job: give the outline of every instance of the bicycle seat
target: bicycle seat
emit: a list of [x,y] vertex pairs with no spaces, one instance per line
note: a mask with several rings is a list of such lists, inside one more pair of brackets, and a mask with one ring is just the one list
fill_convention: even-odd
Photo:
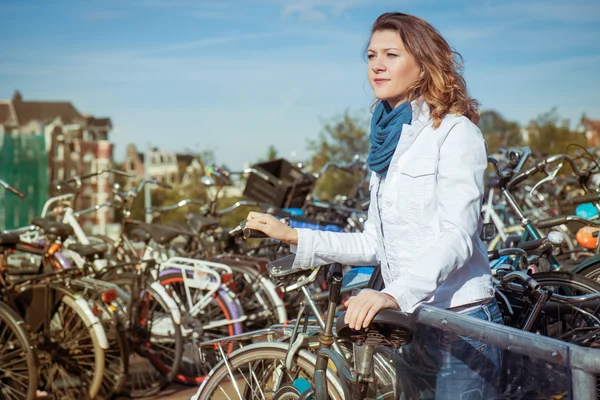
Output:
[[216,228],[219,226],[219,221],[214,218],[201,216],[200,214],[189,213],[185,216],[188,223],[193,230],[197,232],[201,232],[205,230],[208,230]]
[[143,230],[138,228],[132,229],[128,236],[134,241],[143,242],[148,242],[151,238],[150,234]]
[[344,322],[345,312],[341,313],[338,317],[336,323],[336,328],[337,336],[350,342],[360,344],[390,346],[396,348],[409,344],[412,340],[416,325],[412,316],[402,311],[389,309],[382,309],[374,318],[370,325],[367,328],[359,330],[353,330]]
[[108,249],[107,243],[99,243],[83,244],[77,243],[69,246],[68,249],[73,251],[85,258],[92,258],[97,255],[101,255],[105,253]]
[[14,245],[20,243],[20,237],[18,234],[10,233],[4,233],[0,234],[0,245]]
[[140,222],[136,222],[136,226],[140,229],[148,233],[153,240],[159,244],[163,245],[168,243],[181,234],[182,232],[173,228],[161,225],[149,224]]
[[36,218],[32,220],[32,224],[40,228],[48,235],[54,235],[63,239],[73,234],[74,234],[73,228],[69,225],[60,222],[54,221],[49,220],[44,218]]

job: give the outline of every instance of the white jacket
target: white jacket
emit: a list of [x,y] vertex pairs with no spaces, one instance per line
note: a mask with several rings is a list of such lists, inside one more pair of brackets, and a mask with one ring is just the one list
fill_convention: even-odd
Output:
[[401,137],[384,181],[373,172],[370,181],[371,201],[364,233],[338,233],[298,229],[298,243],[294,267],[310,267],[336,262],[349,265],[381,265],[382,274],[386,287],[384,291],[395,298],[403,311],[411,312],[422,302],[445,308],[453,308],[494,297],[486,248],[480,239],[480,213],[484,190],[484,175],[487,165],[486,145],[479,128],[464,116],[446,115],[438,129],[433,128],[427,104],[421,101],[411,103],[413,115],[412,125],[403,125]]

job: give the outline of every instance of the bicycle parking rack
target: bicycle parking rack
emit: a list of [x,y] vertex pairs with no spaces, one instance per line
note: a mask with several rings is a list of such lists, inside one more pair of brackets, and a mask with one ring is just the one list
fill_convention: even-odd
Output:
[[597,398],[597,387],[596,376],[600,374],[600,349],[587,348],[505,326],[470,317],[428,305],[420,305],[414,313],[417,323],[448,332],[478,340],[488,345],[495,346],[501,349],[531,357],[557,367],[564,367],[570,374],[571,382],[571,398],[577,400],[588,400]]

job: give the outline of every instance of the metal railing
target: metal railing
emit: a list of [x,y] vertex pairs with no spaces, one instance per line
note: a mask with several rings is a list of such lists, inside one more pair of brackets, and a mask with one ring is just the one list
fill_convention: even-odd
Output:
[[596,376],[600,374],[600,349],[595,349],[583,347],[501,325],[470,317],[454,312],[427,305],[421,305],[415,312],[416,322],[431,327],[444,331],[478,340],[488,345],[495,346],[501,349],[537,359],[554,366],[568,369],[571,377],[571,387],[573,399],[578,400],[597,399],[597,387]]

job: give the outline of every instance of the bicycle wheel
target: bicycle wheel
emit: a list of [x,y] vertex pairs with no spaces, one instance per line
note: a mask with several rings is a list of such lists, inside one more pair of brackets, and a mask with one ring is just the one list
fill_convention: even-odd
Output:
[[[532,330],[542,335],[551,337],[570,342],[574,340],[575,336],[584,327],[590,328],[598,325],[595,318],[588,315],[589,312],[598,316],[598,310],[589,310],[582,312],[578,307],[586,308],[584,304],[574,304],[575,307],[560,306],[552,307],[553,302],[551,297],[548,301],[548,305],[538,317]],[[566,272],[544,272],[531,275],[543,288],[556,294],[567,296],[577,296],[600,292],[600,284],[584,277]],[[522,330],[525,321],[532,310],[532,304],[522,291],[515,291],[504,288],[499,288],[506,298],[497,296],[505,324]],[[511,313],[506,303],[507,299],[510,305]]]
[[288,318],[285,306],[278,294],[274,284],[267,278],[259,273],[256,269],[249,266],[223,260],[233,270],[233,278],[234,290],[236,298],[242,299],[241,303],[245,314],[248,318],[246,322],[246,329],[249,331],[266,328],[277,323],[285,323]]
[[38,339],[37,343],[38,355],[40,362],[40,377],[44,386],[44,390],[56,399],[94,398],[98,393],[102,383],[105,364],[105,353],[101,345],[96,329],[102,329],[87,316],[92,312],[85,309],[72,296],[64,295],[60,299],[56,307],[52,309],[52,313],[47,337],[41,332],[34,334]]
[[36,353],[30,344],[28,338],[28,334],[23,326],[24,322],[16,313],[5,304],[0,302],[0,398],[10,400],[30,400],[35,399],[38,386],[38,361]]
[[[222,360],[216,365],[209,376],[203,383],[193,400],[214,399],[212,400],[237,399],[243,400],[250,399],[272,400],[279,399],[293,399],[292,395],[298,394],[301,389],[296,388],[296,392],[290,389],[298,379],[312,384],[316,360],[315,356],[307,351],[301,349],[294,358],[292,366],[289,370],[285,368],[285,360],[290,346],[282,343],[257,343],[238,349],[227,358],[227,364]],[[342,389],[338,377],[328,368],[327,375],[329,398],[339,400],[344,398]]]
[[[186,281],[181,272],[169,272],[159,277],[160,282],[167,292],[176,302],[180,308],[182,316],[182,328],[184,340],[182,361],[179,367],[179,373],[174,377],[178,382],[190,385],[196,385],[202,382],[210,370],[217,362],[219,358],[217,352],[211,350],[205,354],[204,360],[201,360],[198,351],[199,343],[210,340],[242,333],[243,329],[241,322],[228,322],[239,318],[243,312],[225,289],[219,289],[212,297],[210,301],[193,315],[190,312],[201,298],[206,295],[206,290],[196,287],[186,285]],[[233,342],[224,348],[227,355],[233,351]],[[187,271],[188,278],[193,278],[192,271]]]
[[600,262],[597,262],[579,271],[577,271],[577,274],[593,280],[597,282],[600,282]]
[[[121,393],[133,397],[142,397],[156,394],[174,379],[180,365],[183,351],[181,326],[177,324],[166,302],[159,293],[150,287],[146,287],[138,296],[140,296],[138,314],[139,318],[128,332],[129,348],[136,352],[130,352],[128,378]],[[126,273],[115,277],[111,281],[131,293],[132,274]],[[146,358],[150,363],[145,362]]]
[[121,393],[127,378],[128,361],[129,355],[128,347],[123,328],[120,325],[118,318],[110,308],[101,301],[97,301],[93,308],[94,312],[98,312],[98,317],[101,321],[107,337],[109,347],[105,352],[105,361],[106,359],[104,378],[99,392],[97,396],[98,400],[112,399],[116,395]]

